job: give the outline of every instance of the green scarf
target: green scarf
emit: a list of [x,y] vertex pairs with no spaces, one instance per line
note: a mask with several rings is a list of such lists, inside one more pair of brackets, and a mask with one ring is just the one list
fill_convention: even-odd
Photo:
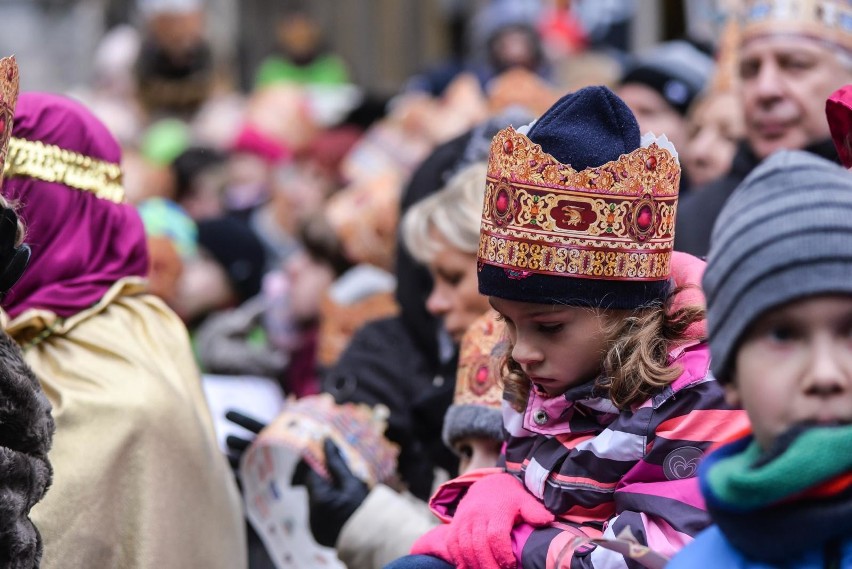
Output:
[[811,489],[846,472],[852,471],[852,425],[834,427],[810,427],[779,438],[775,445],[765,454],[754,440],[742,452],[718,460],[708,474],[708,481],[713,493],[718,499],[731,505],[740,510],[750,510],[778,503]]
[[852,537],[852,486],[838,485],[837,489],[825,485],[840,476],[852,473],[852,425],[828,426],[798,425],[777,439],[772,448],[765,452],[749,437],[727,444],[708,455],[699,467],[699,480],[711,517],[731,544],[749,558],[769,563],[785,563],[806,551]]

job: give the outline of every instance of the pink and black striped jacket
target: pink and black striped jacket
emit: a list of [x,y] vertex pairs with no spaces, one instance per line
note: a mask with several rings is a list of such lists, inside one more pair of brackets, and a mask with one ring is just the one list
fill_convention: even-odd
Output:
[[731,409],[725,403],[723,390],[709,373],[709,349],[705,343],[694,343],[671,352],[671,361],[682,368],[681,376],[643,404],[629,411],[618,411],[607,398],[595,396],[592,384],[579,386],[558,397],[545,399],[533,393],[523,414],[504,404],[504,423],[509,435],[506,451],[506,469],[513,474],[561,520],[553,527],[538,529],[518,527],[513,541],[523,569],[639,567],[612,550],[587,544],[576,548],[570,545],[576,535],[634,540],[669,558],[710,523],[695,477],[698,462],[709,447],[747,426],[745,412]]

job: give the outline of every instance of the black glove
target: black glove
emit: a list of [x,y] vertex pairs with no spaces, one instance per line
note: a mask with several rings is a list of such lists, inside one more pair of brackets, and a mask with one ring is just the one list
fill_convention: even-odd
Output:
[[[226,445],[228,448],[228,459],[233,470],[236,476],[239,469],[240,459],[253,440],[230,435],[226,437]],[[260,432],[266,425],[266,424],[235,410],[230,410],[225,414],[225,418],[233,423],[246,429],[256,434]]]
[[31,251],[27,244],[15,246],[17,234],[18,218],[14,210],[10,208],[0,208],[0,299],[2,299],[8,291],[19,279],[29,263]]
[[312,469],[306,468],[300,473],[309,494],[309,512],[311,532],[318,543],[328,547],[334,547],[344,524],[364,501],[369,492],[367,485],[350,471],[338,448],[330,439],[325,439],[324,446],[326,465],[332,480],[327,479]]

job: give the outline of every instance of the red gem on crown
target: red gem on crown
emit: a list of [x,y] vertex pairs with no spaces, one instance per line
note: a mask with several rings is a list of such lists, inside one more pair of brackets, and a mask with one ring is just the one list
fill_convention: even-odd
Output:
[[657,160],[655,156],[651,156],[646,160],[645,165],[647,170],[652,171],[656,169],[657,161]]
[[488,370],[487,366],[483,365],[477,371],[475,375],[475,381],[480,384],[485,384],[488,380],[488,374],[489,370]]
[[509,206],[509,196],[506,190],[501,188],[498,192],[495,203],[495,207],[498,214],[503,215],[507,213]]
[[639,229],[643,232],[647,232],[651,227],[652,222],[653,218],[653,213],[649,205],[643,205],[640,209],[637,216],[636,222]]

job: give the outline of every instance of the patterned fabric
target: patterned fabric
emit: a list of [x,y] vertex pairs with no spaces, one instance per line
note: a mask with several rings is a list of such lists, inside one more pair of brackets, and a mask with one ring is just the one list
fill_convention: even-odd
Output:
[[467,436],[486,437],[501,441],[503,440],[501,409],[503,386],[500,380],[500,364],[503,355],[508,348],[508,340],[505,334],[505,324],[496,319],[497,314],[490,310],[470,325],[461,342],[453,401],[444,418],[442,438],[446,445],[452,449],[455,441]]
[[609,400],[596,394],[592,383],[573,388],[562,396],[545,399],[533,392],[524,414],[504,404],[504,422],[510,436],[506,452],[506,468],[564,522],[562,526],[532,531],[522,546],[522,567],[555,567],[571,558],[570,567],[627,567],[622,555],[609,550],[586,545],[572,551],[564,551],[578,531],[587,536],[634,540],[665,556],[673,555],[710,523],[695,478],[698,463],[709,446],[744,428],[747,422],[744,412],[727,408],[722,390],[708,373],[709,351],[705,344],[692,344],[670,354],[674,365],[682,366],[682,376],[636,409],[619,413]]
[[681,170],[676,151],[664,135],[658,138],[651,133],[641,139],[636,121],[628,106],[606,87],[587,87],[562,98],[529,127],[504,129],[494,137],[490,152],[478,256],[479,293],[509,300],[620,309],[632,309],[662,300],[668,295],[672,246]]
[[598,167],[579,171],[561,163],[509,126],[494,137],[489,162],[479,257],[482,262],[517,272],[520,279],[526,272],[604,280],[665,280],[669,276],[675,214],[678,196],[680,169],[676,156],[654,143]]
[[499,380],[499,360],[508,348],[508,342],[505,333],[505,324],[498,320],[496,312],[489,310],[487,313],[475,320],[463,337],[460,347],[460,352],[453,405],[477,405],[499,409],[502,397],[502,386]]

